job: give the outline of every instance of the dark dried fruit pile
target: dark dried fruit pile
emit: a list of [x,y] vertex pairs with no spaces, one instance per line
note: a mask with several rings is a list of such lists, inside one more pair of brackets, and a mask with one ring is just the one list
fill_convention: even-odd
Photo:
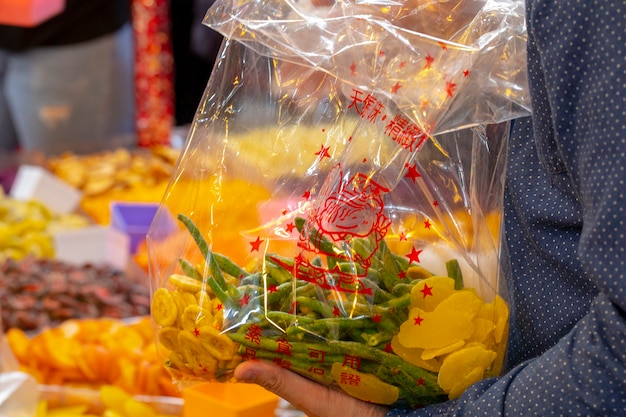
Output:
[[73,318],[96,318],[100,317],[123,318],[140,316],[149,314],[149,289],[147,281],[142,283],[125,273],[107,266],[84,265],[77,266],[54,260],[28,258],[21,260],[7,259],[0,266],[0,308],[2,312],[2,326],[4,331],[12,327],[24,330],[35,330],[56,325],[65,320]]

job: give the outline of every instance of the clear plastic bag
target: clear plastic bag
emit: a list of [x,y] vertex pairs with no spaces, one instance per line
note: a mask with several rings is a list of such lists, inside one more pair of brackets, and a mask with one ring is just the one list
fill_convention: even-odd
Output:
[[[229,381],[237,364],[244,360],[268,360],[369,402],[415,407],[459,396],[470,383],[499,373],[506,346],[509,313],[502,286],[501,215],[509,119],[527,113],[523,46],[524,40],[523,5],[512,1],[477,1],[433,2],[388,16],[398,3],[382,2],[312,7],[310,2],[216,2],[205,19],[226,37],[173,177],[148,235],[152,289],[152,314],[158,335],[159,351],[173,378],[182,385],[205,380]],[[446,12],[453,23],[432,33],[409,31],[402,25],[424,23]],[[166,236],[162,231],[171,216],[178,218],[180,229]]]

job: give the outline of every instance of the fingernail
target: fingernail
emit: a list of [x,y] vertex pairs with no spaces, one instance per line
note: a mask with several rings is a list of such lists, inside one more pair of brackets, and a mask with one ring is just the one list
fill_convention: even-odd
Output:
[[250,367],[246,366],[240,366],[235,369],[234,375],[236,379],[242,382],[250,382],[254,380],[255,374],[254,369],[250,369]]

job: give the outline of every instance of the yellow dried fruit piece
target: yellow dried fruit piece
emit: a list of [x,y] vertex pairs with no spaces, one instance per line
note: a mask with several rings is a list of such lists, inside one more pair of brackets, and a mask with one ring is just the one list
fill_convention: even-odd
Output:
[[178,334],[180,331],[178,328],[169,326],[171,327],[164,327],[159,330],[158,335],[158,339],[161,344],[167,349],[171,351],[176,351],[179,349],[178,342]]
[[130,394],[121,388],[117,386],[111,385],[102,385],[99,390],[100,399],[104,407],[108,409],[116,412],[123,415],[124,413],[124,402],[130,398],[132,398]]
[[451,294],[437,305],[434,311],[447,310],[453,310],[463,312],[468,315],[473,319],[478,313],[482,305],[485,303],[472,291],[460,290],[462,291],[457,291]]
[[229,337],[224,334],[221,334],[219,330],[211,326],[201,326],[197,331],[198,339],[203,348],[207,350],[212,356],[218,360],[225,361],[231,360],[235,356],[237,349],[237,345]]
[[466,389],[473,384],[483,379],[484,374],[485,370],[480,367],[476,367],[461,378],[450,390],[448,396],[450,400],[454,399],[459,398]]
[[187,330],[193,330],[203,326],[212,325],[213,319],[211,311],[204,308],[198,305],[189,305],[185,307],[185,308],[180,318],[180,322],[182,329]]
[[461,348],[465,345],[465,340],[460,340],[456,342],[449,345],[438,348],[428,349],[424,349],[421,356],[423,360],[431,360],[434,358],[442,356],[455,351]]
[[444,359],[438,375],[438,384],[444,391],[449,393],[455,385],[469,374],[475,371],[476,367],[482,369],[481,377],[486,369],[490,367],[496,356],[495,352],[487,349],[481,345],[475,345],[463,348],[450,354]]
[[213,307],[213,299],[206,291],[202,290],[202,291],[197,292],[195,296],[199,306],[200,306],[211,311],[212,311]]
[[168,365],[167,366],[173,369],[180,371],[185,374],[191,374],[192,372],[186,364],[184,358],[181,353],[177,352],[170,352],[167,361]]
[[187,366],[195,375],[204,375],[209,378],[215,373],[217,366],[217,359],[210,354],[200,342],[197,336],[187,331],[181,331],[178,336],[178,343],[180,348],[180,352]]
[[439,303],[455,292],[455,283],[452,278],[445,276],[433,276],[422,280],[415,284],[411,292],[411,306],[419,308],[425,311],[433,311]]
[[184,291],[172,291],[171,294],[175,303],[176,304],[179,316],[183,313],[186,307],[190,305],[198,305],[198,302],[196,298],[192,293]]
[[400,343],[397,335],[391,339],[391,345],[394,353],[405,361],[426,370],[434,372],[438,372],[442,363],[436,359],[425,360],[421,357],[425,349],[417,348],[409,348],[404,346]]
[[151,313],[155,323],[161,326],[171,326],[175,324],[178,317],[178,309],[170,291],[164,288],[159,288],[153,294],[151,306]]
[[502,297],[496,295],[494,302],[495,306],[496,319],[495,324],[494,335],[496,343],[500,343],[505,336],[505,334],[508,330],[509,313],[509,309],[507,304]]
[[412,265],[407,269],[406,274],[407,272],[407,277],[412,280],[417,279],[423,279],[434,276],[431,272],[427,270],[423,267],[418,265]]
[[453,310],[446,310],[429,312],[416,308],[412,308],[409,313],[409,319],[401,325],[398,335],[400,342],[404,347],[430,349],[441,348],[456,343],[460,340],[468,339],[472,334],[474,330],[474,325],[468,314]]
[[173,274],[169,276],[169,282],[177,288],[183,291],[187,291],[192,293],[196,293],[203,289],[203,283],[196,279],[180,274]]
[[135,399],[131,398],[125,402],[123,407],[125,416],[134,417],[156,417],[157,415],[156,411],[149,405],[141,402]]
[[494,323],[490,320],[482,318],[475,318],[474,321],[475,328],[473,333],[468,342],[476,342],[485,344],[487,346],[491,346],[495,341],[493,337],[493,334],[495,327]]
[[347,366],[337,363],[333,363],[331,370],[331,374],[336,382],[343,391],[354,397],[368,402],[387,405],[392,404],[398,400],[399,396],[399,391],[398,387],[386,383],[374,375],[360,372]]

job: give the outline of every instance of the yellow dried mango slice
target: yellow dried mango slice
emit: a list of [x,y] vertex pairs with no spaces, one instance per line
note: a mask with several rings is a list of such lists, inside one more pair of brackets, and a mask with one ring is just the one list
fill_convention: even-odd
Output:
[[354,369],[339,363],[333,363],[331,370],[331,374],[336,382],[343,391],[354,397],[368,402],[387,405],[392,404],[398,400],[399,396],[399,388],[384,382],[379,378],[371,374],[360,372]]
[[468,341],[469,342],[476,342],[481,343],[489,347],[493,346],[495,340],[493,335],[495,327],[494,323],[490,320],[482,318],[475,318],[474,323],[475,327],[474,332]]
[[438,348],[428,349],[424,349],[422,353],[422,360],[431,360],[435,358],[443,356],[455,351],[461,348],[465,345],[465,340],[458,340],[458,341],[449,345]]
[[469,315],[455,310],[446,310],[429,312],[416,308],[410,310],[408,320],[401,325],[398,335],[400,342],[404,347],[430,349],[441,348],[469,338],[472,334],[474,330],[474,325]]
[[454,310],[462,312],[468,315],[473,319],[478,313],[481,307],[484,303],[473,291],[461,290],[451,294],[439,303],[436,307],[434,311],[447,310]]
[[195,279],[185,275],[179,274],[173,274],[169,276],[169,282],[177,288],[182,291],[187,291],[192,293],[196,293],[203,289],[203,285],[202,281]]
[[426,370],[434,372],[438,372],[442,363],[436,359],[425,360],[421,357],[425,349],[417,348],[409,348],[404,346],[400,343],[397,335],[391,339],[391,345],[394,353],[405,361]]
[[114,411],[123,415],[124,411],[124,402],[131,398],[131,395],[121,388],[117,386],[111,385],[102,385],[99,390],[100,399],[104,407],[107,409]]
[[455,283],[452,278],[445,276],[433,276],[422,280],[415,284],[411,292],[411,306],[419,308],[425,311],[433,311],[439,303],[455,292]]
[[505,334],[508,330],[509,313],[509,309],[507,304],[502,297],[496,295],[494,302],[495,306],[496,321],[495,322],[494,336],[497,344],[501,342],[505,336]]
[[467,388],[473,384],[483,379],[485,370],[480,367],[476,367],[463,376],[450,390],[448,396],[450,400],[452,400],[460,397]]
[[495,324],[494,333],[494,338],[496,343],[500,343],[504,336],[505,331],[508,329],[509,311],[508,305],[500,295],[496,295],[493,302],[484,304],[480,309],[476,317],[490,320]]
[[155,323],[161,326],[171,326],[175,324],[178,317],[178,309],[171,292],[164,288],[159,288],[153,294],[151,306],[151,313]]
[[476,372],[475,369],[478,368],[482,369],[481,377],[485,370],[491,366],[496,356],[495,352],[487,349],[483,346],[478,344],[460,349],[448,355],[443,361],[438,376],[438,384],[444,391],[449,393],[456,384],[472,372]]

